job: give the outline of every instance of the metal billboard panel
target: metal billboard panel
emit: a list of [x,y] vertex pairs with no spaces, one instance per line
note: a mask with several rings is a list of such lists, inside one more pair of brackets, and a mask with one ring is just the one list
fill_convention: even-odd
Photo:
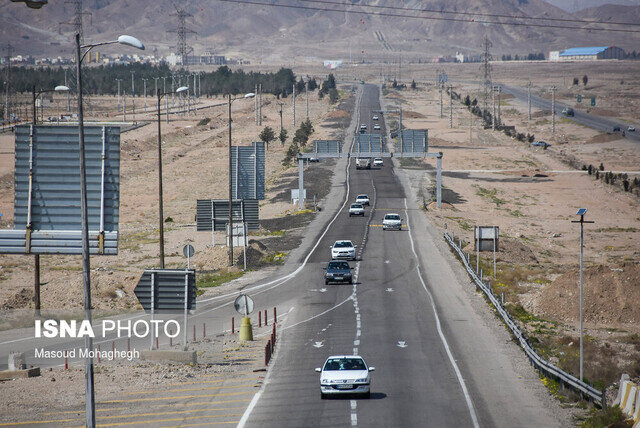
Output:
[[428,153],[428,130],[423,129],[421,130],[403,130],[398,139],[398,150],[402,153]]
[[[196,215],[196,223],[197,231],[211,231],[213,226],[215,231],[225,231],[229,216],[229,205],[228,200],[218,200],[204,199],[202,200],[197,200]],[[243,200],[234,200],[232,207],[233,222],[246,222],[249,231],[259,230],[259,203],[257,199],[245,199]]]
[[320,154],[338,154],[342,152],[342,141],[338,140],[313,140],[313,153]]
[[[152,304],[152,293],[155,304],[154,311],[177,312],[183,312],[185,299],[185,276],[187,277],[188,285],[188,290],[187,309],[191,310],[196,308],[196,281],[195,270],[146,269],[134,289],[134,293],[146,312],[150,312]],[[152,291],[152,284],[154,288]]]
[[251,146],[232,146],[231,158],[232,168],[231,172],[232,182],[232,193],[235,199],[255,199],[264,200],[265,196],[265,142],[253,142]]
[[[11,236],[0,235],[0,253],[38,253],[55,254],[57,247],[61,254],[81,254],[81,247],[65,239],[58,247],[55,243],[59,232],[81,232],[81,210],[78,126],[42,126],[20,125],[15,128],[15,165],[14,228],[18,235],[24,234],[25,247],[20,250],[6,243],[5,239],[22,239]],[[85,148],[89,234],[110,236],[115,244],[108,252],[102,244],[103,238],[97,248],[99,254],[117,254],[117,238],[119,215],[120,148],[120,128],[111,126],[85,126]],[[43,235],[47,245],[34,245],[30,242],[35,238],[35,232],[55,232]]]
[[385,140],[383,136],[379,134],[356,134],[354,138],[354,143],[353,147],[352,152],[359,153],[383,153],[388,152]]

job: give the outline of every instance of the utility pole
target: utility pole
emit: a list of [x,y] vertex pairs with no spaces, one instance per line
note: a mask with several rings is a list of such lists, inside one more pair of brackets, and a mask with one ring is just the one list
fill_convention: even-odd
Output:
[[121,110],[121,88],[120,81],[121,83],[122,79],[114,79],[117,81],[118,89],[118,96],[117,109],[119,113]]
[[443,116],[443,89],[444,83],[442,82],[441,81],[439,85],[440,103],[440,117],[442,120]]
[[309,83],[308,79],[305,83],[306,102],[306,118],[309,119]]
[[127,120],[126,111],[126,91],[124,91],[123,94],[123,121],[125,121]]
[[150,79],[147,78],[142,78],[143,82],[144,90],[144,110],[146,113],[147,109],[147,104],[146,99],[147,95],[146,90],[146,81]]
[[[167,117],[167,122],[168,120],[168,101],[167,97],[164,97],[165,105],[165,110]],[[166,80],[168,76],[164,76],[162,77],[163,81],[163,93],[166,93]],[[157,107],[160,109],[160,106]]]
[[259,87],[259,98],[258,117],[258,123],[260,127],[262,124],[262,85],[260,82]]
[[[155,87],[155,92],[154,92],[157,96],[158,92],[158,79],[161,77],[154,77]],[[159,104],[157,105],[158,111],[160,111],[160,106]]]
[[528,114],[528,121],[531,121],[531,83],[529,80],[527,87],[527,96]]
[[[70,91],[66,91],[67,93],[67,112],[70,112]],[[67,81],[67,69],[64,69],[64,76],[65,86],[69,87],[69,85]]]
[[492,130],[494,130],[495,132],[496,126],[496,98],[495,96],[496,92],[496,88],[492,86]]
[[498,99],[497,103],[498,113],[498,117],[497,122],[499,128],[501,125],[501,86],[498,86]]
[[295,110],[296,104],[296,86],[294,82],[293,87],[293,127],[295,131],[296,121],[296,114]]
[[258,106],[259,98],[257,94],[258,94],[258,85],[256,82],[254,92],[256,95],[254,99],[254,116],[255,116],[254,120],[256,127],[258,124]]
[[471,146],[472,140],[472,136],[473,118],[473,114],[470,108],[469,111],[470,115],[469,128],[469,142]]
[[492,45],[487,36],[485,35],[483,42],[483,61],[482,65],[483,79],[483,111],[486,111],[488,107],[489,90],[493,88],[491,74],[491,67],[490,63],[491,59],[490,49]]
[[135,123],[135,85],[134,76],[135,72],[133,71],[131,71],[132,81],[132,115],[133,117],[132,119]]
[[279,104],[278,102],[279,107],[280,123],[280,133],[282,133],[283,129],[283,107],[284,103],[280,102]]
[[5,119],[9,117],[9,90],[11,79],[11,58],[13,51],[13,46],[7,42],[6,48],[5,65],[5,104],[4,115]]
[[453,122],[452,118],[453,108],[453,94],[452,87],[453,86],[449,85],[450,105],[449,123],[449,127],[450,129],[453,128]]
[[555,135],[555,113],[556,115],[555,106],[555,96],[556,88],[554,85],[551,89],[552,93],[552,134]]

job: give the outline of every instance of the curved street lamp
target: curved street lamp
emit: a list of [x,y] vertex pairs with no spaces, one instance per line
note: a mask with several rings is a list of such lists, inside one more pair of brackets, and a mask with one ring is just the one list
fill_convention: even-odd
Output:
[[[32,89],[33,103],[33,124],[35,125],[37,124],[36,103],[37,98],[41,95],[45,93],[56,92],[67,92],[70,90],[67,86],[61,85],[56,86],[54,89],[41,90],[36,93],[36,87],[34,84]],[[41,111],[42,113],[42,108]]]
[[[75,36],[78,103],[79,151],[79,159],[81,187],[81,213],[83,273],[84,305],[85,317],[91,324],[91,301],[90,278],[90,261],[88,227],[88,214],[86,180],[86,165],[85,160],[83,111],[82,94],[82,80],[81,65],[83,60],[90,50],[98,46],[113,44],[120,44],[144,50],[144,45],[134,37],[126,35],[119,36],[118,40],[85,45],[81,45],[79,32]],[[86,407],[85,414],[87,427],[95,427],[95,405],[93,359],[87,356],[85,363],[86,396],[85,401]],[[88,334],[85,338],[85,347],[88,352],[93,346],[92,338]]]
[[[161,100],[163,96],[175,93],[181,93],[189,89],[187,86],[182,86],[174,91],[164,92],[163,93],[157,92],[157,114],[158,136],[158,176],[159,184],[158,182],[159,202],[159,246],[160,268],[165,269],[164,258],[164,230],[163,207],[162,162],[161,133]],[[167,109],[166,113],[167,117],[167,124],[168,122],[169,113]]]
[[229,210],[229,217],[228,221],[229,227],[229,266],[233,266],[234,262],[233,251],[233,220],[232,215],[233,211],[232,206],[233,201],[232,182],[232,125],[231,108],[232,102],[238,99],[246,99],[255,97],[255,93],[248,93],[240,98],[240,96],[232,98],[231,93],[228,93],[228,129],[229,133],[228,148],[228,159],[229,163],[228,180],[229,194],[228,198]]

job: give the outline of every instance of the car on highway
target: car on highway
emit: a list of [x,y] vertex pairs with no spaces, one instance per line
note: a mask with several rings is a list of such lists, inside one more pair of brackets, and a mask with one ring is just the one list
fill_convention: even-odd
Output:
[[367,125],[365,124],[361,124],[360,128],[361,130],[365,130],[367,129]]
[[398,214],[394,213],[390,213],[386,214],[383,220],[382,227],[383,225],[383,230],[393,229],[400,230],[402,229],[402,220]]
[[373,165],[375,166],[379,166],[379,167],[383,166],[383,159],[381,158],[374,158]]
[[627,130],[629,132],[635,132],[635,127],[633,126],[629,126]]
[[376,121],[380,119],[379,118],[377,115],[375,115],[371,118]]
[[536,147],[542,147],[545,149],[547,149],[552,144],[542,141],[536,141],[532,143],[531,142],[531,146]]
[[315,157],[312,157],[308,158],[308,162],[315,163],[320,162],[320,158],[313,156]]
[[619,126],[615,126],[615,128],[614,126],[612,132],[621,132],[621,128]]
[[381,128],[379,124],[375,124],[373,128],[374,130],[378,130],[378,132]]
[[363,216],[364,218],[365,211],[364,207],[362,204],[358,203],[354,203],[350,205],[349,210],[349,216]]
[[349,240],[338,240],[330,247],[331,251],[331,260],[341,259],[345,259],[356,260],[356,246]]
[[357,158],[356,161],[356,169],[371,169],[371,159],[369,158]]
[[572,118],[575,114],[573,109],[568,107],[566,107],[562,110],[562,114],[566,116],[571,116]]
[[324,271],[325,285],[327,285],[331,282],[338,283],[345,283],[353,284],[353,278],[351,270],[352,270],[348,262],[344,261],[330,261]]
[[320,374],[320,385],[321,399],[324,399],[331,395],[350,394],[356,394],[364,396],[366,398],[370,398],[371,377],[370,372],[375,371],[375,367],[368,367],[366,363],[362,357],[355,355],[335,355],[327,358],[322,368],[317,368],[314,370]]
[[355,202],[360,204],[369,206],[370,204],[370,200],[367,194],[361,194],[357,196]]

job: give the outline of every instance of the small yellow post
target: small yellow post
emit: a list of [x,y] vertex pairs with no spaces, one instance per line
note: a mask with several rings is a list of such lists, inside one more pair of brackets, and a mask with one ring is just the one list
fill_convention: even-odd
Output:
[[253,337],[251,319],[250,317],[243,317],[241,323],[239,334],[239,339],[242,341],[253,341]]

